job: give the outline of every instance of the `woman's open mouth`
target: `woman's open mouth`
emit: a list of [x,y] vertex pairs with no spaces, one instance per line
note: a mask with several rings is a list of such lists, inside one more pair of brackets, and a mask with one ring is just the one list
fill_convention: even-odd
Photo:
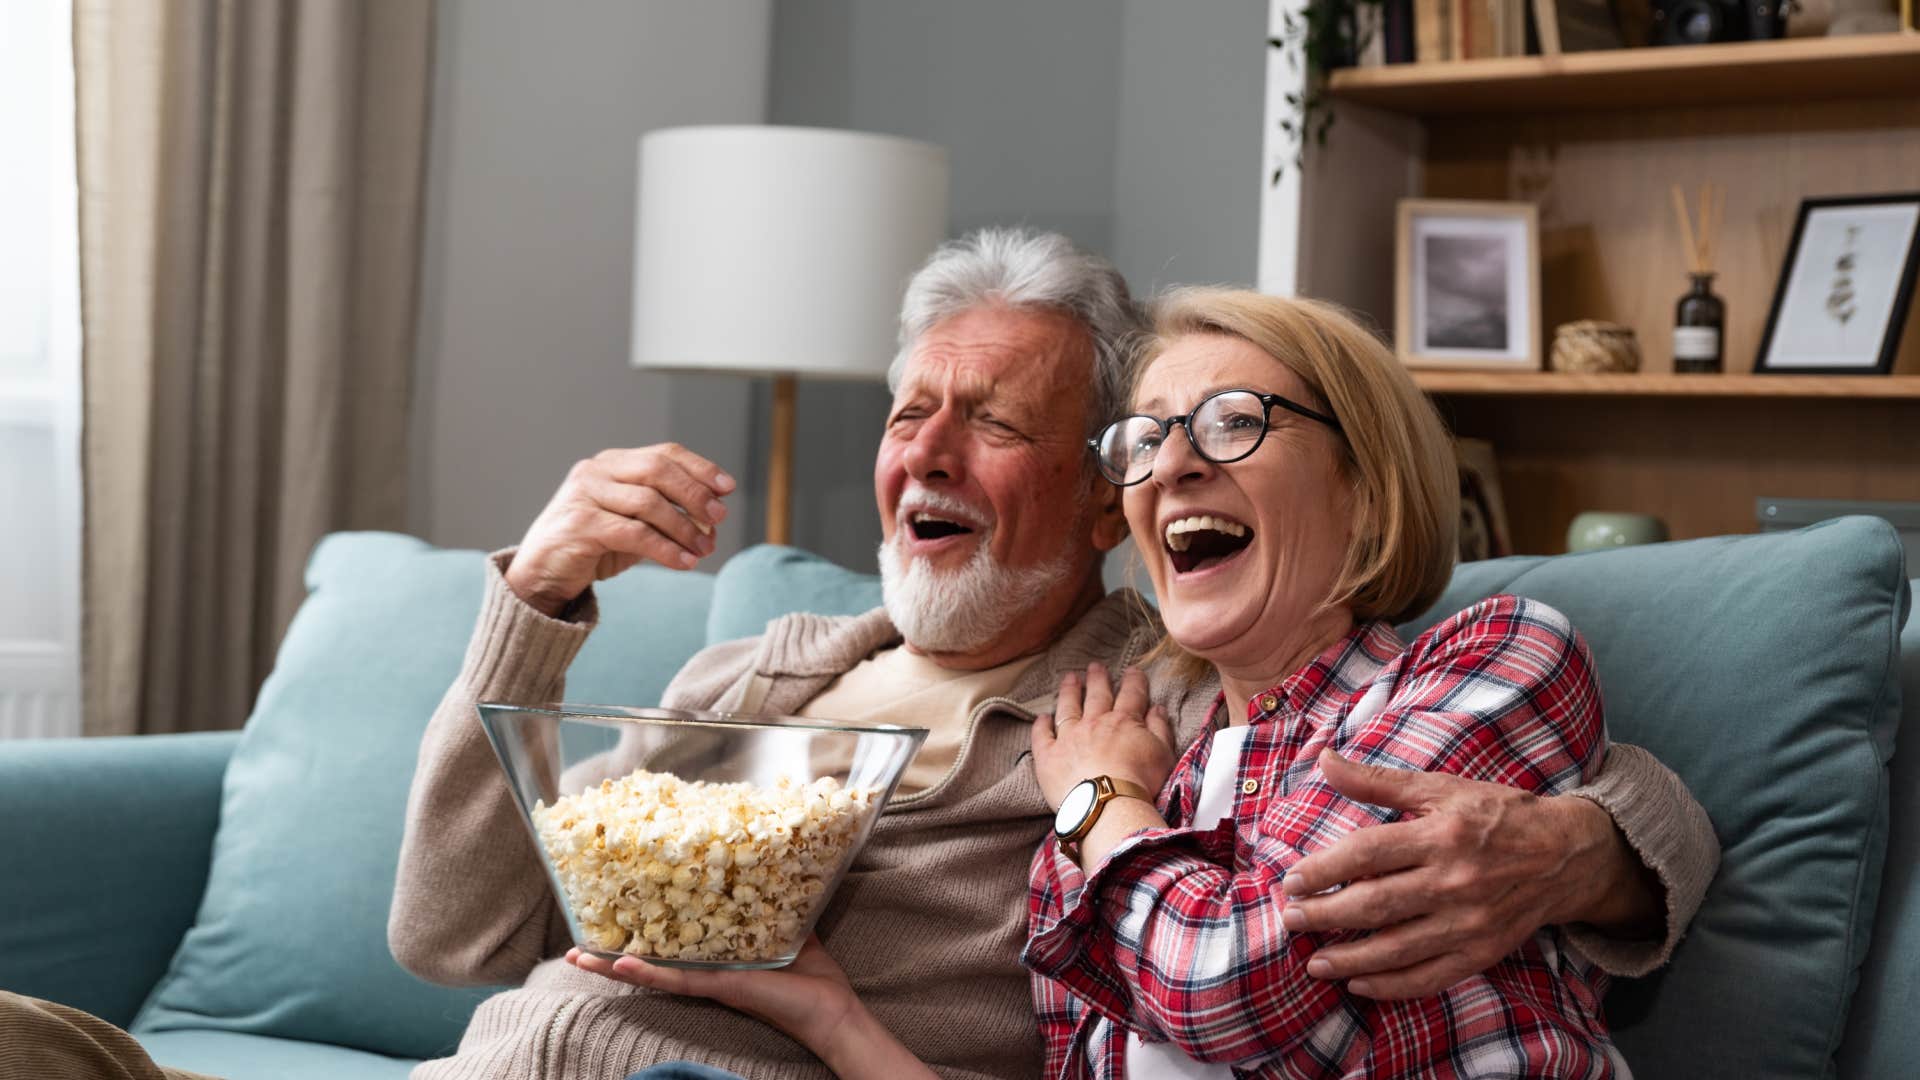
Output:
[[1210,569],[1232,560],[1251,544],[1254,532],[1242,523],[1217,515],[1194,515],[1169,521],[1163,527],[1163,544],[1176,573],[1182,575]]

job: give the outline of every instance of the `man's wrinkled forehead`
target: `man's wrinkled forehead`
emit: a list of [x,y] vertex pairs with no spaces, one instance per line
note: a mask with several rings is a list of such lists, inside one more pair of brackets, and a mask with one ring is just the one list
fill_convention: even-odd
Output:
[[996,381],[978,366],[966,363],[948,364],[923,362],[917,357],[908,362],[896,399],[919,396],[943,400],[949,395],[961,403],[976,403],[988,400],[993,394]]

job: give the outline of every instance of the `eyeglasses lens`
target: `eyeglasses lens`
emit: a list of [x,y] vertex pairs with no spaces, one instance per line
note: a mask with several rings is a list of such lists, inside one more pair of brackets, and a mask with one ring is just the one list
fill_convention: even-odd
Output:
[[1107,428],[1103,442],[1100,463],[1106,478],[1117,484],[1133,484],[1151,472],[1162,438],[1162,432],[1157,422],[1145,416],[1129,416]]
[[1251,393],[1236,391],[1218,395],[1206,400],[1191,418],[1190,428],[1196,445],[1204,456],[1217,463],[1233,462],[1250,454],[1263,435],[1266,424],[1265,409],[1259,397]]

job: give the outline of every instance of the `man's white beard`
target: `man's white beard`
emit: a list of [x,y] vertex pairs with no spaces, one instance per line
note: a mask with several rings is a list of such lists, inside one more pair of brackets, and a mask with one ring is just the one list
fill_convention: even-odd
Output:
[[[924,559],[905,561],[894,543],[882,542],[879,551],[884,607],[907,642],[923,653],[968,653],[992,644],[1027,610],[1027,606],[1063,583],[1072,572],[1072,560],[1068,552],[1039,566],[1013,570],[994,561],[989,554],[989,535],[981,535],[969,560],[955,571],[938,572]],[[896,530],[896,539],[911,534]]]

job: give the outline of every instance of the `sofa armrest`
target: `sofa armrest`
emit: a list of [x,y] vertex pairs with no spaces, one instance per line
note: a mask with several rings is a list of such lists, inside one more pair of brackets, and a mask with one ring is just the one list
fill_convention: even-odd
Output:
[[0,845],[7,871],[0,874],[0,989],[62,1002],[125,1027],[165,970],[200,904],[221,804],[222,779],[239,732],[0,742]]

